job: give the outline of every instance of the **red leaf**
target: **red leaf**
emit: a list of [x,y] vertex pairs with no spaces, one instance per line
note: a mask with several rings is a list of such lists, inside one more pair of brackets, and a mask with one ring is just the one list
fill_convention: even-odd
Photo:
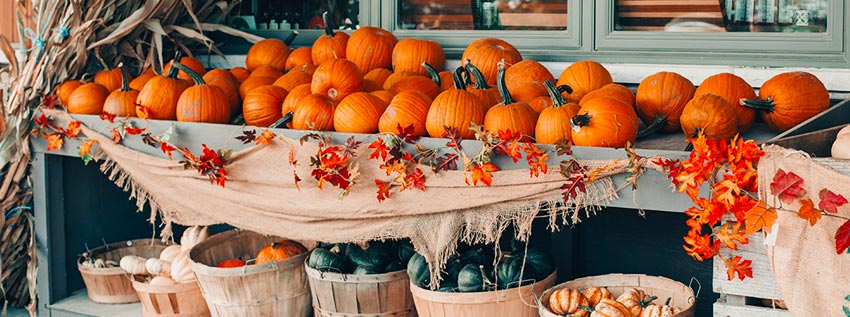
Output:
[[729,280],[733,280],[736,274],[740,280],[744,280],[746,276],[747,277],[753,278],[753,272],[750,266],[752,262],[751,260],[743,260],[741,256],[736,256],[731,259],[724,259],[724,263],[727,268],[727,276]]
[[42,113],[40,116],[35,118],[34,121],[38,127],[43,128],[47,127],[49,123],[49,119],[47,118],[45,114]]
[[843,224],[839,228],[836,233],[835,237],[836,241],[836,248],[837,254],[841,254],[845,252],[850,246],[850,219]]
[[116,144],[120,143],[122,141],[123,137],[120,132],[117,128],[113,128],[111,131],[112,133],[111,140]]
[[798,212],[798,216],[803,219],[808,220],[813,227],[821,217],[821,211],[814,208],[814,202],[810,199],[805,199],[800,201],[801,206]]
[[381,158],[382,160],[386,160],[388,153],[390,149],[384,142],[382,138],[378,138],[378,139],[371,143],[368,148],[371,149],[375,149],[373,153],[370,155],[369,159],[376,159]]
[[837,213],[837,208],[842,206],[848,203],[848,200],[844,196],[835,193],[825,188],[819,192],[820,203],[819,201],[818,208],[831,213]]
[[176,150],[176,148],[172,146],[171,146],[165,142],[160,142],[160,148],[163,153],[167,155],[170,160],[172,159],[172,151]]
[[781,201],[788,204],[793,203],[795,199],[802,197],[806,194],[806,190],[802,187],[804,183],[802,178],[792,172],[788,173],[781,169],[779,169],[775,175],[771,184],[770,185],[771,193],[779,197]]
[[450,140],[446,144],[446,146],[460,152],[460,147],[461,139],[459,135],[460,133],[458,128],[454,127],[444,126],[445,131],[444,134],[440,137],[444,138],[448,138]]
[[390,197],[390,183],[386,183],[377,179],[375,179],[375,183],[378,187],[377,196],[378,201],[380,202]]
[[412,187],[417,188],[425,192],[425,177],[423,172],[417,167],[414,172],[409,174],[405,176],[405,181],[408,185],[408,187]]
[[45,95],[43,102],[43,106],[48,109],[52,109],[57,108],[60,104],[59,100],[58,95],[55,94]]
[[398,132],[399,132],[397,136],[403,140],[407,143],[415,143],[420,137],[413,134],[415,130],[415,128],[413,124],[408,125],[408,126],[403,128],[399,123],[397,126]]
[[541,172],[544,174],[548,173],[548,168],[547,164],[548,160],[548,155],[545,149],[540,149],[534,144],[529,142],[524,144],[523,149],[527,154],[526,156],[527,162],[530,167],[530,175],[533,177],[539,177]]
[[133,135],[139,135],[146,130],[146,128],[130,127],[125,127],[125,130],[128,134]]
[[114,119],[116,118],[116,115],[108,112],[102,112],[99,116],[100,119],[103,120],[107,121],[111,123],[114,123]]

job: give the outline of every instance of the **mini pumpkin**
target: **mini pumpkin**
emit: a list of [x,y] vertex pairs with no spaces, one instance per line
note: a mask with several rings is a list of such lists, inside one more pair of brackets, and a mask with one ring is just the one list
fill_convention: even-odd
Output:
[[502,98],[499,91],[495,86],[491,87],[486,82],[486,80],[480,70],[471,62],[467,61],[465,74],[467,74],[466,79],[467,91],[479,98],[487,111],[492,107],[502,101]]
[[121,88],[110,93],[105,100],[102,111],[108,113],[121,117],[136,117],[136,100],[139,94],[139,91],[132,89],[129,85],[129,76],[122,66],[122,84]]
[[549,93],[550,106],[542,109],[537,120],[535,131],[535,138],[538,143],[549,144],[555,144],[563,140],[572,141],[572,128],[569,121],[577,114],[581,107],[574,103],[568,103],[562,96],[552,80],[546,80],[545,84]]
[[193,226],[184,230],[180,243],[182,252],[188,252],[193,247],[197,244],[203,241],[209,237],[209,227],[205,226]]
[[[148,81],[140,92],[136,102],[137,106],[136,113],[139,118],[163,120],[176,120],[176,113],[177,103],[182,92],[191,85],[187,82],[177,78],[177,68],[171,68],[167,74],[156,76]],[[173,61],[179,62],[182,54],[178,51]]]
[[148,81],[157,75],[152,68],[148,68],[139,75],[132,80],[129,85],[132,89],[140,91]]
[[307,251],[306,248],[296,241],[288,240],[283,240],[281,241],[275,242],[262,248],[257,255],[255,262],[256,264],[260,264],[268,262],[285,260],[289,258],[303,253]]
[[251,91],[244,99],[242,108],[243,114],[246,124],[261,127],[268,127],[283,117],[283,103],[289,93],[283,88],[271,85],[267,85],[258,88]]
[[346,48],[349,40],[349,36],[346,32],[338,31],[334,32],[332,25],[328,23],[327,16],[328,12],[324,12],[322,15],[322,19],[324,23],[324,34],[320,35],[314,42],[312,46],[312,59],[315,64],[320,65],[328,61],[336,59],[346,59]]
[[536,123],[539,115],[526,103],[514,100],[507,88],[505,81],[505,72],[506,66],[504,62],[500,62],[497,83],[497,87],[502,99],[501,103],[494,106],[487,111],[484,118],[484,128],[493,133],[497,133],[500,131],[510,131],[522,135],[522,141],[524,142],[534,138]]
[[544,83],[547,80],[555,81],[554,77],[543,65],[536,61],[532,60],[524,60],[511,66],[506,71],[506,82],[508,90],[510,90],[515,99],[521,101],[528,103],[532,102],[536,98],[542,96],[549,96]]
[[591,311],[590,317],[632,317],[628,309],[621,303],[617,301],[610,299],[602,299],[597,305],[592,308],[586,307],[585,308]]
[[61,84],[56,87],[55,93],[59,99],[61,104],[67,106],[71,93],[77,88],[83,85],[85,83],[80,80],[67,80]]
[[312,74],[307,72],[307,65],[302,65],[301,69],[295,69],[291,70],[287,73],[279,77],[273,84],[273,85],[281,87],[289,91],[293,90],[297,86],[304,84],[310,84],[312,80]]
[[345,56],[360,68],[361,72],[366,73],[376,68],[387,68],[391,65],[392,59],[392,51],[399,40],[390,32],[377,27],[367,26],[362,26],[352,33],[347,43]]
[[335,102],[339,102],[347,96],[355,92],[362,91],[363,85],[363,78],[360,70],[357,65],[348,60],[342,59],[336,59],[321,64],[313,75],[311,83],[311,92],[314,94],[320,94],[325,95]]
[[698,131],[702,131],[705,136],[713,139],[722,140],[732,139],[738,132],[737,115],[733,106],[723,98],[719,96],[711,94],[703,94],[695,97],[684,107],[681,118],[681,127],[687,138],[692,138],[696,136]]
[[242,96],[243,101],[249,93],[256,88],[275,84],[276,79],[271,77],[261,76],[252,76],[247,79],[240,84],[239,91],[241,98]]
[[366,92],[358,92],[348,96],[339,103],[333,114],[334,128],[337,132],[360,133],[373,133],[378,131],[378,124],[380,118],[388,105],[381,99]]
[[155,276],[150,280],[149,284],[155,286],[166,286],[175,285],[176,283],[174,280],[169,277],[163,276]]
[[282,113],[285,114],[289,112],[294,112],[295,108],[297,104],[300,99],[311,94],[310,84],[308,83],[306,84],[298,85],[289,92],[283,102],[282,107]]
[[196,278],[191,268],[191,261],[189,257],[189,252],[182,252],[176,256],[174,260],[171,264],[171,277],[175,282],[180,283],[185,283],[194,281]]
[[155,258],[151,258],[146,260],[145,265],[146,271],[150,274],[160,276],[170,276],[171,272],[171,263],[160,259]]
[[297,104],[293,112],[293,118],[292,125],[293,129],[302,130],[334,131],[334,119],[333,119],[336,103],[327,96],[320,94],[311,94],[300,99]]
[[822,82],[813,74],[806,72],[786,72],[775,76],[764,82],[759,91],[759,100],[744,100],[746,106],[759,110],[761,117],[770,128],[777,132],[783,132],[807,120],[830,107],[829,92]]
[[557,85],[566,85],[571,87],[572,91],[569,95],[568,100],[572,102],[580,102],[584,95],[613,82],[611,75],[605,67],[599,63],[594,61],[587,60],[574,63],[568,67],[562,72],[557,81]]
[[666,305],[658,305],[652,304],[644,308],[639,317],[673,317],[681,311],[678,308]]
[[370,92],[378,90],[382,90],[386,81],[394,72],[384,68],[378,68],[370,71],[364,75],[364,80],[363,91]]
[[635,101],[635,94],[628,88],[622,85],[618,84],[612,83],[590,92],[584,95],[578,105],[582,105],[586,103],[595,98],[602,97],[606,97],[620,100],[630,105],[634,105]]
[[[185,66],[193,70],[198,74],[202,76],[206,73],[206,69],[202,62],[192,57],[183,57],[179,62]],[[182,70],[178,72],[178,78],[183,80],[192,81],[192,77],[186,72]],[[170,61],[163,67],[163,73],[168,73],[174,61]]]
[[128,255],[121,258],[119,262],[119,266],[125,271],[130,274],[137,275],[144,275],[148,273],[145,266],[146,260],[144,258],[132,255]]
[[610,291],[604,287],[590,287],[583,292],[584,296],[588,298],[590,306],[588,307],[594,307],[604,299],[608,299],[613,300],[614,298]]
[[248,70],[252,72],[256,69],[262,66],[270,66],[282,71],[285,69],[287,59],[290,52],[290,48],[285,42],[278,39],[270,38],[259,41],[252,45],[246,56],[245,64]]
[[628,143],[635,144],[639,124],[637,116],[633,108],[622,101],[610,98],[597,98],[583,105],[578,114],[571,119],[570,123],[573,129],[571,136],[574,144],[581,146],[591,146],[621,148]]
[[389,91],[393,94],[397,94],[403,91],[412,90],[417,90],[433,98],[440,94],[441,91],[439,86],[429,78],[420,76],[413,76],[397,82],[390,87]]
[[461,66],[455,72],[454,81],[455,85],[455,89],[445,91],[439,94],[434,100],[428,111],[426,122],[426,128],[430,137],[441,137],[446,134],[446,128],[456,128],[459,132],[460,137],[466,139],[474,138],[474,132],[468,129],[473,122],[479,124],[483,122],[485,111],[485,107],[479,98],[467,91],[463,78],[463,74],[466,70]]
[[754,90],[743,78],[730,73],[721,73],[706,78],[696,89],[694,96],[706,94],[713,94],[722,97],[732,105],[735,110],[738,121],[738,130],[743,133],[749,129],[753,122],[757,111],[741,104],[741,99],[755,99],[756,97]]
[[95,83],[88,83],[80,86],[71,93],[67,104],[68,112],[76,114],[100,114],[103,110],[104,103],[110,93],[106,88],[99,84]]
[[120,88],[122,84],[122,71],[118,68],[114,68],[112,69],[108,69],[97,72],[94,78],[94,82],[101,85],[106,88],[109,93]]
[[207,85],[202,76],[180,63],[176,63],[172,66],[187,73],[193,80],[195,85],[184,90],[178,100],[176,116],[178,121],[187,122],[227,123],[231,115],[231,106],[225,94],[222,89],[216,86]]
[[429,108],[433,100],[426,95],[418,91],[404,91],[394,96],[379,120],[379,132],[384,133],[399,133],[398,127],[404,128],[412,126],[413,130],[412,135],[421,136],[427,135],[426,122]]
[[247,68],[239,66],[232,68],[229,70],[237,79],[239,83],[240,83],[250,77],[250,72]]
[[392,55],[392,62],[393,70],[397,72],[402,71],[406,71],[416,73],[423,76],[428,76],[427,70],[422,67],[422,63],[427,63],[438,69],[444,69],[446,60],[443,48],[437,41],[411,38],[406,38],[398,41],[393,50]]
[[167,247],[160,253],[159,258],[160,259],[164,261],[171,262],[173,262],[174,258],[182,252],[182,248],[179,244],[175,244]]
[[296,49],[291,52],[287,59],[285,72],[287,72],[293,69],[296,69],[305,65],[313,65],[314,63],[312,57],[312,51],[311,47],[301,47]]
[[648,295],[642,290],[635,288],[631,288],[633,289],[629,289],[617,298],[617,301],[625,306],[629,312],[629,317],[639,317],[643,309],[653,302],[657,297]]
[[666,132],[673,132],[681,129],[680,120],[684,107],[693,97],[695,88],[691,81],[677,73],[669,72],[659,72],[644,79],[639,85],[636,95],[636,107],[638,115],[647,128],[641,132],[641,136],[649,135],[657,131]]
[[500,39],[492,38],[483,38],[474,41],[468,45],[463,54],[461,60],[464,65],[468,62],[475,64],[481,71],[485,79],[487,84],[492,86],[496,84],[498,69],[498,62],[503,61],[509,64],[516,64],[523,60],[519,51],[512,45]]
[[261,76],[266,77],[277,78],[281,77],[284,73],[283,71],[278,69],[271,66],[260,66],[251,72],[250,77],[254,77]]
[[218,263],[216,266],[218,268],[231,268],[242,267],[246,265],[247,264],[243,261],[236,259],[229,259]]
[[584,317],[589,315],[588,311],[581,308],[579,306],[589,307],[589,300],[580,291],[566,288],[562,288],[554,291],[550,296],[548,302],[548,309],[554,314],[563,316],[580,317]]

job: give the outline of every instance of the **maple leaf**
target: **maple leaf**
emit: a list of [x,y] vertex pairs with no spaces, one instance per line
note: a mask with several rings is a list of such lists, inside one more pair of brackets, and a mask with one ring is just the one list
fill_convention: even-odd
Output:
[[46,138],[48,142],[47,151],[53,150],[57,150],[57,151],[61,150],[62,146],[63,146],[64,140],[63,136],[60,134],[55,133],[49,135],[44,138]]
[[836,248],[837,254],[841,254],[845,252],[850,246],[850,219],[843,224],[839,228],[836,232],[835,236],[836,242]]
[[369,159],[379,159],[386,160],[388,151],[390,149],[384,142],[383,138],[378,138],[369,145],[368,149],[375,149],[373,153],[370,155]]
[[459,159],[458,155],[454,153],[448,153],[436,158],[437,164],[432,166],[433,172],[437,172],[441,170],[445,170],[445,171],[457,169],[457,163]]
[[713,227],[722,217],[725,212],[722,205],[716,204],[709,200],[704,198],[699,198],[695,203],[695,205],[686,210],[685,214],[700,224],[706,224]]
[[713,257],[719,252],[720,246],[720,241],[713,241],[709,235],[690,234],[684,238],[685,244],[683,247],[688,255],[701,262],[705,259]]
[[81,131],[81,122],[79,121],[72,121],[68,123],[68,127],[64,132],[65,136],[71,138],[76,138],[77,136]]
[[94,156],[91,153],[91,148],[96,141],[94,140],[89,140],[85,142],[79,147],[79,154],[81,158],[85,165],[94,160]]
[[533,177],[539,177],[541,172],[544,174],[548,173],[548,155],[546,149],[540,149],[533,143],[528,142],[524,144],[523,149],[527,153],[526,156],[527,162],[530,167],[530,175]]
[[725,265],[727,269],[727,276],[729,280],[733,280],[736,274],[739,279],[743,281],[747,277],[753,278],[753,272],[750,266],[752,262],[751,260],[743,260],[741,256],[736,256],[730,259],[723,259]]
[[413,124],[408,125],[407,127],[402,127],[399,123],[397,126],[398,134],[396,135],[404,141],[404,142],[412,144],[419,140],[419,136],[414,135],[415,128]]
[[415,168],[414,172],[410,173],[405,176],[405,180],[406,186],[402,187],[402,191],[407,187],[411,187],[421,189],[419,190],[425,191],[425,177],[423,172],[419,168]]
[[734,203],[730,205],[726,206],[727,212],[733,214],[738,222],[743,222],[745,218],[746,213],[757,205],[758,200],[752,198],[748,195],[743,195],[738,197],[737,197]]
[[254,129],[250,130],[244,130],[242,131],[242,135],[238,136],[234,138],[240,141],[244,144],[248,144],[256,140],[257,136],[256,135],[257,131]]
[[100,119],[106,121],[111,122],[109,123],[114,123],[114,119],[116,118],[116,115],[108,112],[102,112],[99,116]]
[[150,109],[144,106],[138,105],[136,105],[136,110],[138,118],[142,119],[146,119],[150,118]]
[[347,139],[343,145],[343,154],[347,156],[354,156],[356,151],[362,143],[361,141],[356,140],[354,136],[352,136]]
[[837,213],[837,208],[842,206],[848,203],[848,200],[844,196],[835,193],[825,188],[819,192],[820,203],[819,201],[818,208],[831,213]]
[[810,199],[805,199],[800,201],[801,205],[800,209],[798,211],[798,216],[803,219],[808,220],[813,227],[821,217],[822,215],[820,210],[814,208],[814,202]]
[[783,203],[791,204],[796,199],[802,197],[806,194],[806,190],[802,187],[804,183],[802,178],[792,172],[788,173],[781,169],[779,169],[775,175],[770,185],[771,194],[778,196]]
[[776,210],[767,206],[764,202],[760,202],[745,214],[744,219],[746,226],[745,234],[748,235],[756,232],[762,230],[769,233],[774,223],[778,216]]
[[459,135],[460,133],[458,128],[454,127],[445,126],[443,131],[445,131],[441,137],[449,139],[449,140],[446,144],[446,146],[457,151],[460,151],[460,147],[461,139]]
[[258,136],[255,140],[256,144],[268,144],[270,143],[272,139],[276,137],[275,133],[268,129],[264,129],[260,136]]
[[124,129],[126,132],[127,133],[131,135],[139,135],[145,131],[146,129],[147,128],[142,128],[134,127],[130,126],[132,127],[125,127]]
[[40,128],[46,128],[49,124],[50,122],[46,115],[42,113],[39,117],[34,118],[34,123]]
[[[495,165],[488,163],[484,164],[475,164],[471,169],[472,174],[471,177],[472,186],[477,186],[477,183],[480,181],[489,187],[491,186],[492,175],[491,172],[500,170]],[[466,179],[466,182],[469,186],[470,182],[469,179]]]
[[737,250],[737,244],[734,242],[738,242],[741,244],[748,244],[748,238],[744,236],[744,232],[741,227],[743,223],[737,221],[732,227],[730,231],[729,223],[723,224],[720,229],[715,235],[717,239],[727,247],[733,250]]
[[375,179],[375,183],[378,187],[377,196],[378,201],[380,202],[390,197],[390,193],[391,183],[382,181],[377,179]]
[[140,135],[140,136],[145,144],[155,148],[160,146],[160,141],[153,137],[151,133],[147,132],[145,132]]
[[324,146],[325,140],[322,136],[316,133],[311,132],[304,135],[299,139],[299,143],[302,145],[306,142],[312,139],[320,142],[320,146]]
[[48,109],[52,109],[56,108],[60,106],[58,95],[54,94],[49,94],[51,95],[46,95],[44,96],[42,105],[46,108]]
[[385,170],[387,176],[391,175],[394,172],[399,174],[403,174],[406,173],[407,168],[407,164],[406,163],[401,161],[402,160],[392,160],[385,164],[380,165],[380,168]]
[[558,156],[573,155],[572,148],[573,144],[572,141],[568,140],[567,138],[556,143],[555,146],[556,153]]
[[168,156],[169,160],[172,160],[172,151],[176,150],[176,148],[172,146],[165,142],[160,142],[160,144],[159,146],[161,151]]

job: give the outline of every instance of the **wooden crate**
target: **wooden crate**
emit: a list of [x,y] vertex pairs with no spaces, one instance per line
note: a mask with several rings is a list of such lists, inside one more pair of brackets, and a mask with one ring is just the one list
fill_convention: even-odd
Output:
[[748,236],[749,243],[739,246],[739,250],[722,249],[720,254],[725,257],[740,256],[745,259],[752,261],[753,277],[742,281],[738,279],[729,280],[723,262],[719,259],[715,259],[713,270],[713,291],[720,294],[720,298],[714,305],[714,317],[791,317],[790,313],[782,308],[765,307],[765,300],[768,304],[773,300],[781,300],[781,295],[772,272],[771,263],[768,257],[764,243],[764,235],[759,233]]
[[402,270],[383,274],[353,275],[319,271],[309,267],[305,262],[304,266],[308,276],[312,295],[312,301],[316,317],[356,316],[385,317],[416,317],[417,315],[412,295],[410,291],[410,281],[406,270]]

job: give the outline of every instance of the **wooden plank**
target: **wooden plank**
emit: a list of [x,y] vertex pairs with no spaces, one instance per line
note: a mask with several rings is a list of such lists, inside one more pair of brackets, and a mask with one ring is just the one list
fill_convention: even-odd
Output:
[[566,27],[568,24],[568,14],[532,13],[500,13],[501,22],[503,26],[535,26],[558,27]]
[[763,307],[731,304],[718,301],[713,305],[714,311],[713,317],[792,317],[792,315],[786,310]]
[[621,18],[722,18],[722,14],[719,12],[622,12],[617,15]]
[[764,244],[764,237],[760,234],[748,235],[749,243],[744,245],[739,246],[739,250],[735,251],[725,248],[721,250],[721,255],[725,257],[741,256],[743,258],[752,261],[753,277],[743,281],[736,279],[730,281],[727,275],[725,266],[721,260],[717,259],[713,262],[713,290],[715,293],[736,295],[749,297],[773,299],[781,299],[781,295],[771,268],[771,264],[767,256]]

